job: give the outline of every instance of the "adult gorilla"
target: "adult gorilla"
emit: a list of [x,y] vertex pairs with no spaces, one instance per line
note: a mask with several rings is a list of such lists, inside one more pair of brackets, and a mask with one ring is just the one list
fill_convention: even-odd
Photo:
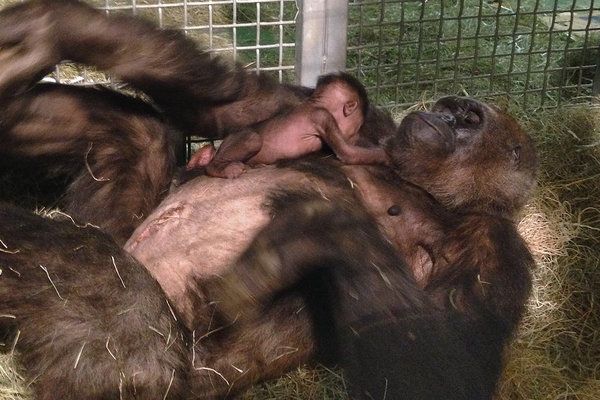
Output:
[[[320,355],[343,362],[355,398],[486,399],[492,396],[501,366],[502,349],[519,321],[530,286],[531,258],[512,221],[534,184],[535,154],[530,140],[513,120],[494,108],[472,100],[445,97],[428,113],[411,113],[385,144],[396,168],[347,166],[320,158],[253,170],[234,182],[200,177],[173,192],[130,238],[125,248],[141,261],[162,286],[162,292],[137,263],[124,254],[108,238],[90,229],[39,219],[8,206],[2,207],[0,297],[0,329],[17,331],[15,343],[39,398],[220,398]],[[122,236],[137,224],[135,217],[154,208],[168,182],[174,160],[168,134],[171,124],[193,120],[205,127],[230,121],[222,116],[247,107],[258,83],[236,68],[228,69],[204,55],[182,36],[160,31],[130,18],[108,18],[77,2],[41,0],[14,7],[0,14],[0,60],[0,95],[7,114],[2,126],[3,154],[11,160],[39,160],[77,176],[69,191],[78,193],[78,218],[96,223],[109,214],[125,216],[126,230],[103,227]],[[146,92],[162,107],[170,123],[139,101],[102,91],[74,90],[55,85],[11,98],[9,91],[25,87],[63,57],[91,63],[114,72]],[[103,110],[121,115],[112,131],[110,121],[91,118],[84,107],[100,101]],[[64,93],[63,101],[82,114],[46,108],[55,93]],[[263,98],[276,99],[283,89],[274,85]],[[123,32],[143,34],[136,43],[124,39]],[[61,114],[64,129],[57,129],[48,121]],[[89,142],[102,148],[94,156]],[[151,335],[165,340],[161,347]]]
[[[258,168],[231,182],[201,177],[174,191],[134,233],[125,246],[159,282],[187,326],[206,334],[213,326],[197,310],[209,301],[217,301],[217,311],[228,333],[212,335],[212,342],[221,346],[207,365],[242,387],[254,380],[256,371],[270,376],[306,360],[315,352],[343,361],[356,397],[424,399],[490,399],[501,369],[502,350],[519,322],[530,287],[531,256],[511,221],[533,184],[535,157],[531,143],[512,119],[491,107],[469,99],[445,98],[437,102],[431,113],[410,113],[386,145],[398,168],[347,166],[321,160],[296,161],[286,166]],[[404,263],[409,267],[410,282],[406,282]],[[311,336],[316,342],[316,349],[305,341]]]

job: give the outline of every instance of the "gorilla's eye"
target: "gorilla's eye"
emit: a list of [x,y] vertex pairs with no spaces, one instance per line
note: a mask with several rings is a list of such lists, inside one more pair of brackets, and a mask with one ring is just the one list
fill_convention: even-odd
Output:
[[513,159],[515,162],[519,162],[520,159],[521,147],[522,146],[518,145],[513,148],[512,153]]
[[472,125],[479,125],[481,121],[479,114],[472,110],[467,110],[469,111],[466,111],[463,117],[463,122],[464,120],[465,124]]

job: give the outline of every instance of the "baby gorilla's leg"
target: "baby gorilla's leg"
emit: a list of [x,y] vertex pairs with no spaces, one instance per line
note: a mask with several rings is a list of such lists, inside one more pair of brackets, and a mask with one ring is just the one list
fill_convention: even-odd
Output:
[[226,137],[217,151],[212,161],[206,167],[206,174],[210,176],[232,179],[239,177],[247,168],[244,162],[248,160],[260,151],[263,142],[261,135],[252,129],[246,129],[237,132]]
[[229,179],[233,179],[238,177],[246,171],[247,167],[244,163],[240,162],[231,162],[221,168],[217,169],[207,168],[207,174],[211,176]]

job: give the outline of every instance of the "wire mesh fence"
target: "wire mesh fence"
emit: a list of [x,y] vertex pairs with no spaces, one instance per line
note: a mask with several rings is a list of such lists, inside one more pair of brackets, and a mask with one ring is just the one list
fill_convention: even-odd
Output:
[[374,101],[385,106],[406,106],[422,98],[434,97],[443,94],[463,94],[500,101],[511,101],[526,109],[548,106],[556,106],[566,101],[589,101],[598,64],[600,36],[600,7],[592,0],[523,0],[501,1],[478,0],[432,1],[373,1],[350,1],[348,36],[348,68],[360,77],[368,87]]
[[[295,22],[298,10],[295,0],[212,0],[198,1],[176,0],[87,0],[90,4],[110,14],[132,14],[153,22],[163,28],[179,29],[208,48],[215,54],[224,54],[241,63],[249,69],[272,75],[281,82],[290,82],[294,81],[295,55]],[[108,80],[103,75],[82,66],[61,66],[54,74],[59,81],[90,83]]]
[[[347,51],[347,67],[365,83],[375,103],[388,107],[406,107],[421,99],[427,99],[446,94],[464,94],[501,102],[512,102],[525,109],[557,106],[565,102],[589,101],[594,89],[593,85],[599,59],[600,21],[600,0],[349,0],[348,8],[347,50],[328,46],[329,53]],[[293,82],[295,66],[302,62],[295,57],[296,29],[299,6],[294,0],[218,0],[196,1],[166,0],[94,0],[93,5],[111,12],[129,12],[154,21],[161,26],[182,29],[192,37],[206,44],[216,53],[227,53],[251,69],[274,74],[280,81]]]
[[[600,59],[600,0],[348,0],[348,31],[336,28],[329,33],[347,39],[347,48],[337,48],[329,42],[325,46],[332,60],[334,53],[346,52],[347,68],[365,83],[374,103],[388,107],[404,108],[422,99],[428,99],[447,94],[464,94],[500,102],[511,102],[524,109],[557,106],[566,102],[589,102],[594,92],[600,92],[600,74],[597,67]],[[227,54],[252,70],[271,74],[283,82],[296,82],[295,71],[307,55],[327,58],[327,54],[313,52],[303,47],[299,58],[296,54],[301,31],[296,21],[314,17],[298,14],[308,0],[90,0],[91,4],[110,13],[129,13],[151,20],[163,27],[180,29],[209,47],[216,54]],[[59,80],[78,83],[102,81],[106,79],[102,74],[79,66],[61,66],[55,75]],[[323,0],[326,6],[335,0]]]

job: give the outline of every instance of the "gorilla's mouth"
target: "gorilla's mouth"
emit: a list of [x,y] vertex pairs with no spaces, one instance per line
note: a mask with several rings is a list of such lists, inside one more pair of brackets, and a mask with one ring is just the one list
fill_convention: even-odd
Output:
[[453,116],[449,114],[439,113],[424,113],[418,112],[415,117],[419,119],[435,131],[442,139],[447,140],[449,135],[454,135],[455,133],[453,126],[455,125]]

